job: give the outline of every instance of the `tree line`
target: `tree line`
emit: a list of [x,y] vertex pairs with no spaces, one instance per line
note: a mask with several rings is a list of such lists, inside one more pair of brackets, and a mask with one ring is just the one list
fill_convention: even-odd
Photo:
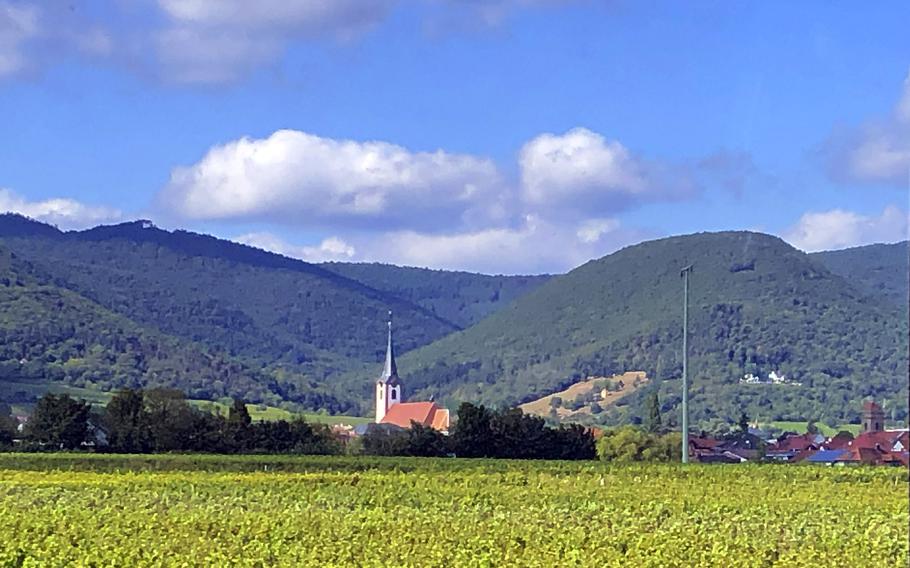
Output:
[[[326,426],[310,424],[303,419],[253,422],[243,400],[235,399],[227,414],[198,409],[189,404],[181,391],[170,389],[123,389],[115,393],[102,412],[93,412],[90,405],[64,394],[46,393],[37,403],[31,416],[23,428],[21,449],[34,451],[90,449],[118,453],[193,452],[219,453],[285,453],[324,454],[341,453],[342,446]],[[10,440],[16,434],[6,431]],[[0,432],[0,445],[6,436]]]
[[253,421],[243,400],[235,398],[227,413],[213,412],[190,405],[182,392],[171,389],[124,389],[116,392],[103,410],[96,411],[88,404],[64,394],[44,394],[20,433],[7,405],[0,404],[0,448],[34,451],[76,450],[119,453],[158,453],[171,452],[285,454],[355,454],[398,456],[573,460],[601,459],[607,461],[674,461],[679,459],[680,438],[678,433],[667,432],[662,428],[656,398],[645,430],[630,426],[606,431],[596,440],[593,430],[577,424],[549,426],[544,418],[526,414],[517,408],[495,409],[464,402],[459,406],[455,423],[449,435],[414,422],[408,430],[384,424],[370,424],[363,436],[345,441],[325,425],[311,424],[301,417],[291,420]]
[[575,424],[556,427],[549,427],[543,418],[526,414],[517,408],[494,410],[481,405],[462,403],[457,412],[457,420],[450,435],[446,436],[431,428],[414,423],[406,430],[386,427],[380,424],[371,427],[362,439],[362,453],[373,455],[437,456],[451,455],[469,458],[544,459],[574,460],[596,458],[594,437],[591,430]]

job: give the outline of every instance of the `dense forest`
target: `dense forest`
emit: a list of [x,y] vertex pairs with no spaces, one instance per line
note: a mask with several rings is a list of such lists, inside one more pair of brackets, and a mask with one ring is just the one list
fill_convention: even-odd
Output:
[[[693,262],[691,313],[692,410],[697,420],[733,420],[743,412],[762,420],[818,420],[832,423],[856,418],[863,396],[882,400],[891,420],[906,420],[907,356],[906,243],[806,255],[773,236],[744,232],[700,234],[641,243],[555,277],[491,276],[369,264],[312,264],[187,231],[168,232],[141,221],[70,233],[14,215],[2,215],[0,227],[0,398],[20,403],[37,400],[35,390],[16,385],[63,384],[104,391],[120,388],[178,388],[201,400],[235,395],[253,402],[338,413],[369,413],[371,382],[383,353],[387,310],[394,310],[396,342],[408,397],[437,399],[452,407],[465,400],[503,407],[558,390],[582,378],[642,369],[653,379],[650,387],[625,398],[596,416],[601,423],[640,422],[644,398],[657,391],[665,412],[679,405],[681,294],[680,267]],[[773,371],[800,385],[744,385],[738,380],[748,373],[764,376]]]
[[904,241],[899,243],[870,245],[840,250],[811,253],[811,257],[820,262],[832,272],[849,280],[874,297],[887,299],[900,306],[906,308],[910,291],[910,242]]
[[332,262],[321,265],[327,269],[377,289],[408,300],[463,328],[467,328],[550,279],[550,275],[522,276],[494,276],[456,271],[435,270],[374,263],[346,263]]
[[[906,420],[908,329],[906,308],[877,297],[775,237],[746,231],[675,237],[642,243],[586,264],[547,283],[468,330],[447,337],[403,357],[398,366],[415,394],[509,405],[558,390],[583,377],[643,370],[654,380],[654,386],[624,399],[598,417],[605,423],[640,420],[643,398],[657,388],[665,412],[675,408],[680,401],[682,284],[679,269],[693,263],[690,304],[690,358],[693,380],[691,409],[696,420],[723,419],[732,423],[742,411],[761,420],[823,420],[833,422],[857,419],[863,397],[882,399],[891,419]],[[751,385],[738,382],[747,373],[765,376],[774,371],[801,385]]]
[[[330,379],[347,370],[358,374],[366,381],[384,350],[387,312],[394,311],[397,348],[402,352],[424,345],[503,305],[544,277],[536,278],[440,273],[425,283],[414,277],[418,270],[370,265],[356,272],[356,280],[339,274],[346,269],[340,265],[333,270],[208,236],[182,231],[167,232],[142,221],[66,233],[17,215],[0,215],[0,246],[5,257],[0,328],[0,380],[20,403],[35,397],[10,384],[61,381],[74,386],[103,390],[125,387],[178,387],[197,399],[236,396],[269,404],[292,403],[298,407],[339,413],[357,411],[361,401]],[[452,315],[457,324],[439,314]]]

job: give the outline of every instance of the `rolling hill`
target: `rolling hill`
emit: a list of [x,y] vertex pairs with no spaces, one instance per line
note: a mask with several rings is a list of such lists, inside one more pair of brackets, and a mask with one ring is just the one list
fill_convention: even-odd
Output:
[[[16,349],[46,349],[60,335],[49,327],[95,326],[96,330],[109,329],[110,339],[120,345],[135,336],[167,338],[169,359],[181,348],[187,353],[205,352],[238,365],[259,387],[211,378],[197,365],[177,365],[181,379],[165,379],[159,372],[145,377],[159,379],[142,383],[175,386],[201,398],[237,394],[256,401],[290,400],[314,409],[349,412],[362,402],[332,381],[333,376],[379,361],[383,352],[387,310],[395,311],[397,347],[403,352],[432,342],[506,303],[540,279],[486,276],[436,271],[425,282],[415,276],[425,271],[377,265],[348,265],[334,270],[227,241],[185,231],[164,231],[143,220],[70,233],[15,215],[0,215],[0,243],[34,274],[42,274],[41,286],[80,308],[54,312],[35,305],[8,313],[0,328],[0,333],[19,333],[37,318],[40,324],[30,337],[16,337]],[[119,351],[91,362],[98,380],[58,373],[54,366],[38,357],[30,376],[110,388],[135,383],[135,373],[126,372],[126,362],[117,366]],[[0,371],[0,381],[10,382],[19,370]],[[345,270],[356,274],[357,280],[339,273]],[[437,312],[453,316],[459,323],[452,322]],[[8,362],[22,359],[10,353]],[[200,381],[212,387],[200,390]],[[276,380],[282,387],[266,386]],[[373,280],[386,289],[370,286]],[[64,363],[73,355],[66,351]]]
[[910,294],[910,240],[892,244],[876,244],[840,250],[819,252],[809,256],[825,265],[830,271],[847,279],[873,296],[884,298],[906,308]]
[[544,283],[553,277],[549,275],[517,276],[488,275],[457,271],[435,270],[375,263],[347,263],[331,262],[320,265],[327,269],[371,287],[407,300],[462,328],[467,328]]
[[[666,412],[675,408],[679,400],[682,285],[678,269],[693,263],[691,314],[692,411],[697,420],[735,419],[741,411],[766,420],[813,418],[833,423],[858,416],[860,399],[869,395],[883,400],[894,418],[904,420],[907,413],[907,310],[873,296],[776,237],[750,232],[701,233],[641,243],[587,264],[550,281],[467,330],[455,333],[403,357],[398,366],[412,395],[512,405],[557,391],[585,376],[606,376],[638,369],[653,377]],[[603,415],[606,421],[636,420],[643,393],[638,393]],[[741,385],[738,380],[748,372],[765,375],[774,370],[803,385]]]
[[[197,399],[239,394],[251,401],[349,413],[369,412],[370,379],[383,353],[386,309],[395,311],[396,339],[409,397],[437,397],[450,404],[466,399],[498,405],[526,402],[558,391],[586,377],[644,371],[652,380],[648,387],[621,399],[598,417],[609,423],[639,418],[641,397],[658,388],[665,411],[671,412],[679,401],[681,265],[695,263],[691,302],[692,326],[693,411],[697,420],[738,417],[740,410],[764,421],[813,418],[833,423],[855,418],[862,396],[882,398],[892,419],[906,419],[907,314],[900,302],[900,248],[881,245],[872,248],[806,255],[773,236],[743,232],[699,234],[647,242],[588,263],[560,277],[503,277],[368,264],[312,264],[187,231],[165,231],[141,221],[68,233],[15,215],[0,216],[0,249],[5,256],[0,324],[0,398],[49,381],[77,388],[108,390],[119,386],[162,385],[181,388]],[[738,379],[747,373],[765,374],[784,373],[802,385],[741,385]]]
[[179,388],[192,397],[212,399],[229,395],[241,395],[250,399],[275,402],[289,400],[305,405],[340,408],[344,407],[322,389],[299,375],[271,376],[260,369],[196,343],[178,339],[140,325],[72,291],[55,285],[48,276],[6,249],[0,247],[0,400],[13,403],[29,403],[50,384],[63,384],[90,391],[107,391],[122,387],[143,387],[154,386]]

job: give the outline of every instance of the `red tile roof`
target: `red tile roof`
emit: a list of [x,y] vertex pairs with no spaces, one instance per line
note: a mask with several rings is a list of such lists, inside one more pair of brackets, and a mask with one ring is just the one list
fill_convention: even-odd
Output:
[[910,436],[907,431],[880,431],[878,432],[865,432],[856,437],[850,444],[850,448],[875,448],[890,452],[899,440],[905,449],[910,445]]
[[775,444],[768,448],[768,452],[774,452],[795,451],[799,452],[809,449],[817,449],[821,446],[815,441],[815,435],[806,433],[802,435],[790,436],[780,440]]
[[433,402],[411,402],[396,404],[390,407],[380,423],[396,425],[405,428],[410,428],[412,421],[442,431],[447,431],[449,427],[449,413],[447,409],[441,408]]

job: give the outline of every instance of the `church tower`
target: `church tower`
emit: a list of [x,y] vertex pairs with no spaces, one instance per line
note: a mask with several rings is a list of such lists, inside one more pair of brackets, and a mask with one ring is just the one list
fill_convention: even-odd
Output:
[[873,401],[864,401],[863,412],[862,429],[863,433],[872,432],[879,432],[884,430],[884,413],[880,406]]
[[397,373],[397,366],[395,361],[392,334],[392,314],[390,310],[388,325],[388,339],[385,365],[382,374],[376,381],[376,416],[375,420],[377,423],[381,421],[390,407],[402,401],[402,384]]

